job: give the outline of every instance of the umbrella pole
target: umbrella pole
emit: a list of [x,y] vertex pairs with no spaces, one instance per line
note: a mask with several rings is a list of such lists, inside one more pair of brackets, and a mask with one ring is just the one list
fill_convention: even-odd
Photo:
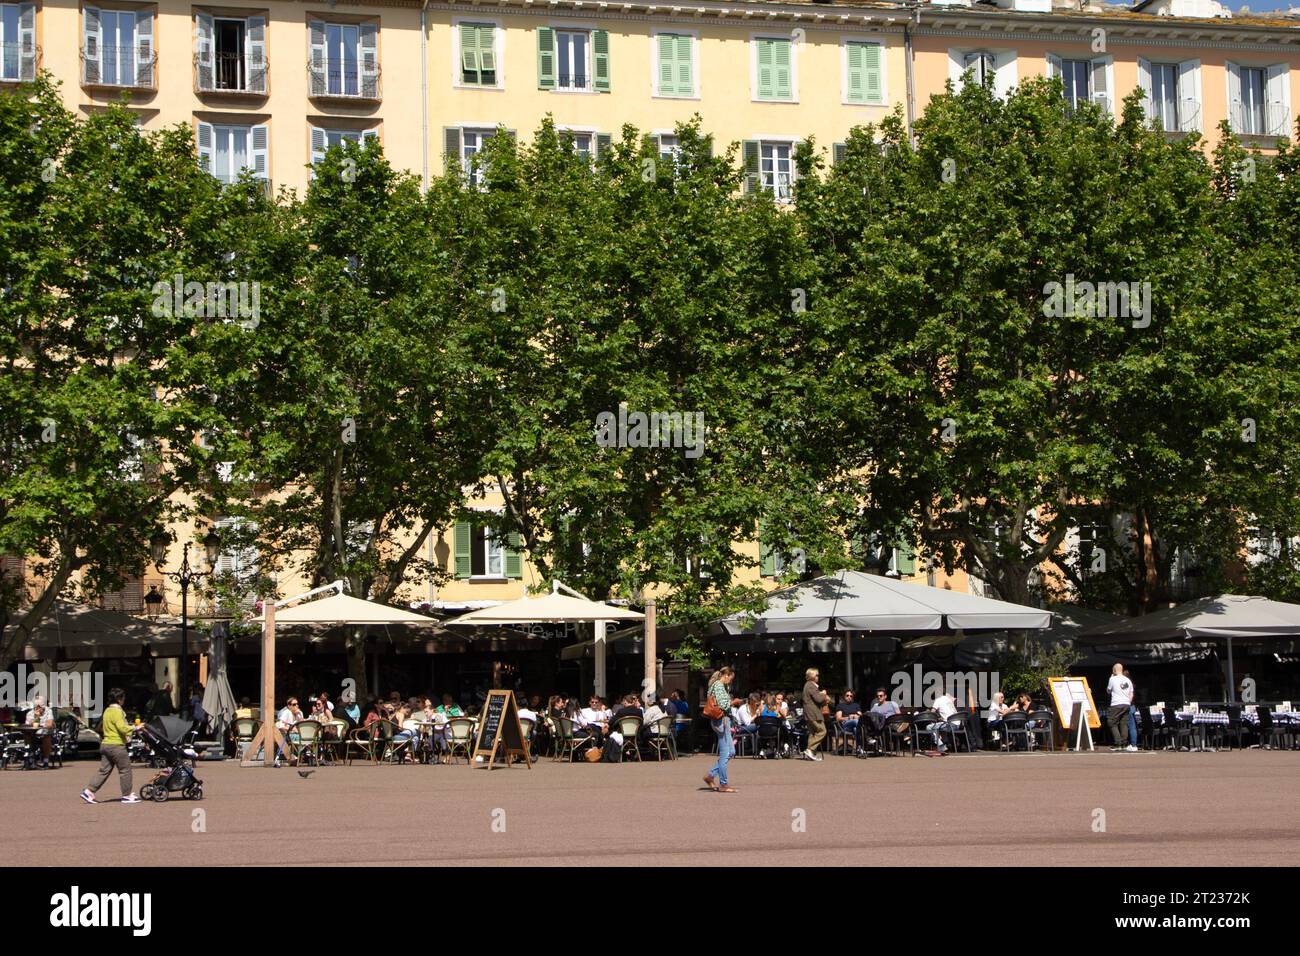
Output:
[[597,621],[593,623],[595,628],[594,641],[594,678],[593,683],[595,696],[605,699],[606,693],[606,621]]
[[1227,637],[1228,679],[1225,697],[1228,703],[1235,703],[1235,678],[1233,660],[1232,639]]
[[846,632],[843,637],[844,643],[845,664],[846,672],[846,687],[849,691],[854,689],[852,654],[852,646],[851,642],[852,636],[851,632]]
[[642,696],[644,705],[648,706],[655,699],[653,695],[657,693],[657,670],[656,665],[657,657],[656,604],[655,600],[651,599],[646,602],[644,624],[644,671]]

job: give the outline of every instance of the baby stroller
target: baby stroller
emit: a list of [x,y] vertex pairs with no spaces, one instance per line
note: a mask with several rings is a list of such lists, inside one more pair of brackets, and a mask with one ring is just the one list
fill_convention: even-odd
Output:
[[161,761],[162,769],[149,782],[140,788],[141,799],[165,802],[168,798],[169,793],[180,792],[184,799],[199,800],[203,797],[202,781],[194,776],[193,751],[184,746],[191,729],[191,722],[173,716],[161,716],[153,719],[141,728],[141,734],[151,748],[154,758]]

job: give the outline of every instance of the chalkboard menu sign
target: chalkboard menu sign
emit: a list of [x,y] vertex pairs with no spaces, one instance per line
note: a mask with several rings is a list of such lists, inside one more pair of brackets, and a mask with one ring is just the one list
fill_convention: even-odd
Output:
[[507,768],[511,763],[511,756],[522,756],[527,766],[531,769],[531,762],[519,718],[512,690],[490,690],[481,713],[474,754],[474,763],[482,756],[486,767],[492,767],[495,757],[499,754],[504,755]]

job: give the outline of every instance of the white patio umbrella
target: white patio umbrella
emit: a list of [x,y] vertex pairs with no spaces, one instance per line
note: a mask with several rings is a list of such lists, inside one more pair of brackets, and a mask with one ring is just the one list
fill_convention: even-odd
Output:
[[[264,602],[261,618],[263,633],[261,714],[263,725],[245,753],[254,757],[260,748],[265,755],[276,754],[283,740],[274,722],[274,703],[276,627],[281,623],[290,624],[362,625],[373,624],[422,624],[436,626],[440,623],[432,618],[406,610],[356,598],[343,594],[342,580],[277,602]],[[273,761],[267,756],[263,760],[264,766],[273,766]],[[331,597],[317,597],[327,591],[335,591]]]
[[[58,656],[65,660],[138,657],[147,648],[160,657],[180,655],[180,641],[177,627],[173,624],[148,621],[119,612],[60,599],[55,601],[46,615],[18,650],[20,657],[30,660],[52,659]],[[201,651],[206,640],[201,636],[191,638],[191,650]],[[16,628],[12,625],[3,632],[6,640]]]
[[471,611],[446,623],[450,625],[513,625],[537,623],[592,623],[598,626],[594,648],[595,668],[595,693],[603,696],[605,692],[605,646],[604,623],[610,621],[640,621],[646,617],[641,613],[625,608],[559,593],[560,582],[554,581],[551,592],[536,598],[528,597]]
[[1080,643],[1102,647],[1175,642],[1226,641],[1228,663],[1228,699],[1235,702],[1235,677],[1233,665],[1233,642],[1261,643],[1271,639],[1300,637],[1300,605],[1275,601],[1256,596],[1224,594],[1198,599],[1161,611],[1090,629],[1079,637]]

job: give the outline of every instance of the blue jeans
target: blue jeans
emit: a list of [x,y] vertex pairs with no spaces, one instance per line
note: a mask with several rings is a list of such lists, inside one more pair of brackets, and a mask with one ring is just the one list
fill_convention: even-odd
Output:
[[1130,744],[1137,747],[1138,741],[1138,736],[1136,712],[1136,707],[1131,705],[1129,709],[1128,724]]
[[727,716],[721,719],[711,722],[712,729],[717,739],[718,747],[718,758],[714,766],[710,770],[708,774],[716,779],[718,786],[728,786],[727,766],[734,753],[734,748],[730,731],[730,720]]

